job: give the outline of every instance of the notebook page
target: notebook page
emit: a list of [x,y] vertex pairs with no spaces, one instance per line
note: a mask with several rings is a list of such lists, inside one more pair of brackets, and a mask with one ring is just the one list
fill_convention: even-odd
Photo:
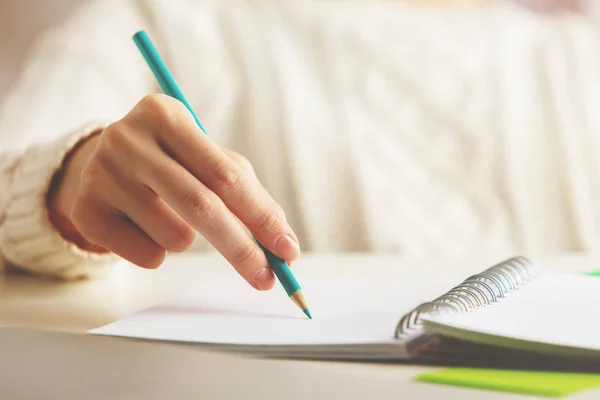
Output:
[[395,327],[402,315],[418,304],[435,297],[449,288],[449,281],[434,282],[427,276],[400,279],[397,274],[389,277],[379,276],[368,280],[344,277],[333,279],[321,279],[317,276],[302,276],[303,291],[313,314],[313,320],[307,319],[279,286],[268,292],[257,292],[240,279],[232,279],[200,285],[194,290],[175,300],[134,314],[106,326],[91,331],[90,333],[157,340],[248,345],[293,345],[383,343],[393,340]]
[[428,317],[423,318],[447,327],[456,328],[468,331],[546,344],[600,350],[600,287],[600,278],[571,274],[548,273],[518,290],[499,302],[473,312],[450,316]]

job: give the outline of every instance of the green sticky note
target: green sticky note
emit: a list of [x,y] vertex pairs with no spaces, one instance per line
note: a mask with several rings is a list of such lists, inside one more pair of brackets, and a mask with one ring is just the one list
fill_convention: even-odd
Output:
[[519,371],[488,369],[462,368],[450,368],[434,372],[422,374],[417,377],[418,380],[428,382],[457,386],[524,394],[559,398],[600,386],[600,374],[567,373],[528,371]]
[[591,271],[586,273],[586,275],[600,277],[600,270],[594,270],[596,271]]

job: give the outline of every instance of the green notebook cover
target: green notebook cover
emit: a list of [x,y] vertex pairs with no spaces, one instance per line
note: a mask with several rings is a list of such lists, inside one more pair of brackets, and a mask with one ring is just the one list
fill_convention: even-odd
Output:
[[600,374],[566,373],[551,372],[521,371],[467,368],[451,368],[419,375],[417,379],[421,381],[450,385],[515,393],[559,398],[600,386]]

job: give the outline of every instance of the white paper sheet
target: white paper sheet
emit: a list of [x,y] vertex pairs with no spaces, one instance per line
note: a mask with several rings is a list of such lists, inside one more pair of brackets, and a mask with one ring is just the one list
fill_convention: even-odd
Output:
[[94,330],[89,333],[158,340],[228,344],[281,345],[377,343],[393,341],[395,326],[404,313],[420,303],[432,298],[448,287],[448,282],[433,284],[430,277],[399,279],[397,274],[387,277],[375,276],[368,280],[344,277],[333,279],[321,279],[315,276],[302,278],[303,292],[308,302],[314,318],[309,321],[286,295],[279,285],[270,292],[257,292],[240,279],[230,279],[225,281],[200,285],[193,291],[173,301],[131,315],[109,325]]

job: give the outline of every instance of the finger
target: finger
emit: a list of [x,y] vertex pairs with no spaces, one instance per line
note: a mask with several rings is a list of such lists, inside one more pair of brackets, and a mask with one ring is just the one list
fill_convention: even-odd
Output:
[[213,142],[191,125],[191,120],[182,118],[180,126],[176,126],[171,134],[165,134],[161,136],[161,141],[167,152],[171,155],[186,169],[219,197],[227,207],[257,238],[266,248],[282,258],[292,260],[299,256],[300,251],[296,236],[281,214],[279,207],[274,205],[272,199],[265,195],[264,190],[256,184],[256,180],[245,173]]
[[216,248],[236,270],[240,275],[254,287],[261,290],[269,290],[274,284],[274,276],[265,255],[236,218],[227,208],[217,195],[207,188],[184,168],[172,159],[164,157],[153,157],[155,163],[148,163],[148,168],[143,168],[146,172],[142,178],[144,183],[166,202],[183,220],[197,231]]
[[152,133],[162,147],[194,176],[220,197],[225,204],[258,239],[266,248],[282,258],[292,260],[298,258],[300,250],[296,236],[283,217],[282,211],[256,182],[256,178],[249,179],[223,151],[205,135],[195,122],[190,112],[177,100],[165,95],[148,95],[124,119],[134,126],[140,126]]
[[112,194],[112,205],[124,214],[156,243],[167,250],[174,252],[182,252],[188,249],[194,241],[196,232],[162,199],[150,189],[135,183],[130,183],[128,189]]
[[77,202],[72,209],[72,219],[79,232],[89,241],[118,255],[128,261],[143,268],[152,269],[158,268],[164,260],[166,255],[166,250],[160,246],[130,221],[124,218],[115,211],[89,197],[86,201]]
[[[198,162],[198,171],[199,179],[219,196],[231,211],[238,217],[265,247],[283,259],[294,260],[299,256],[300,250],[297,237],[287,222],[283,210],[266,191],[256,176],[245,173],[223,153],[217,155],[213,158],[206,158]],[[221,150],[217,148],[217,153]]]
[[[246,173],[246,174],[261,192],[262,196],[264,196],[268,200],[270,204],[276,211],[281,219],[287,222],[287,218],[283,209],[274,199],[262,184],[258,178],[252,165],[246,158],[242,156],[238,153],[225,149],[223,149],[227,156],[235,162],[242,171]],[[297,238],[292,231],[296,240],[297,242]]]
[[[102,134],[102,139],[96,149],[97,163],[101,168],[94,168],[89,166],[85,169],[86,187],[97,193],[106,203],[120,211],[131,220],[154,241],[159,245],[169,251],[178,252],[185,251],[192,243],[195,237],[195,231],[188,225],[156,194],[137,180],[136,176],[140,168],[144,168],[147,163],[153,160],[146,155],[167,157],[164,153],[156,151],[158,147],[156,143],[152,141],[150,135],[142,135],[130,126],[119,123],[118,127],[112,126],[106,129]],[[101,192],[96,188],[102,188]]]

